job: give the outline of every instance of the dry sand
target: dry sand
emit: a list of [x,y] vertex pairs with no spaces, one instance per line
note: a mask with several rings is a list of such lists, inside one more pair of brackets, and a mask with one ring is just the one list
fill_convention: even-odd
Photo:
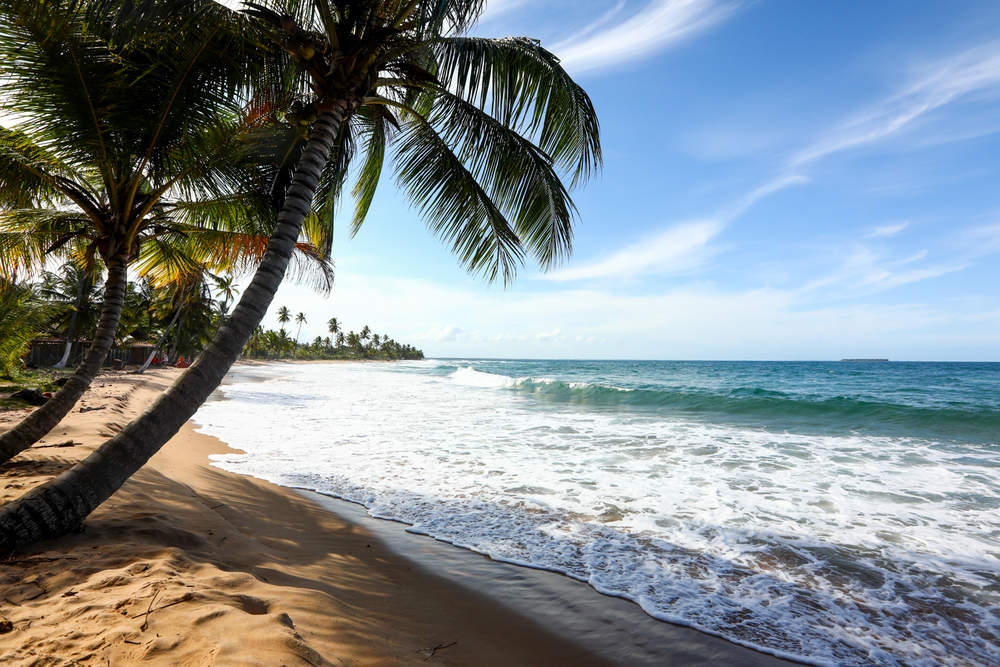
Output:
[[[0,632],[0,662],[6,665],[355,665],[435,664],[454,665],[607,665],[605,660],[492,599],[416,565],[386,546],[370,529],[328,511],[295,491],[210,467],[207,456],[231,450],[222,442],[195,432],[190,424],[86,522],[85,532],[42,544],[24,553],[0,556]],[[0,501],[9,500],[67,468],[135,416],[176,377],[176,369],[158,369],[141,376],[116,374],[101,377],[67,419],[40,444],[0,467]],[[0,432],[26,413],[0,411]]]

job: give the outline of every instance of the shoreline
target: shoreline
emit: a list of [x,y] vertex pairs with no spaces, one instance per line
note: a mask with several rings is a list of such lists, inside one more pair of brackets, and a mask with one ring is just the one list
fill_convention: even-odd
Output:
[[742,666],[791,665],[807,664],[760,651],[698,629],[659,620],[643,611],[639,605],[628,598],[601,593],[585,582],[552,570],[496,560],[485,554],[421,533],[408,531],[406,522],[372,517],[363,504],[305,488],[289,487],[327,510],[372,532],[391,550],[438,577],[457,583],[502,605],[613,664],[642,665],[703,665],[738,664]]
[[[0,564],[0,582],[6,591],[0,613],[14,628],[0,637],[0,651],[11,664],[36,664],[40,658],[56,659],[55,663],[248,664],[511,664],[793,664],[689,628],[655,620],[630,601],[603,595],[586,585],[559,574],[497,562],[479,554],[403,530],[397,523],[376,519],[346,501],[306,493],[215,468],[208,456],[239,451],[186,423],[182,431],[86,523],[85,532],[39,545]],[[179,372],[160,368],[141,376],[117,374],[102,375],[65,422],[39,444],[0,468],[0,499],[10,500],[71,465],[141,411]],[[28,411],[0,412],[0,430]]]

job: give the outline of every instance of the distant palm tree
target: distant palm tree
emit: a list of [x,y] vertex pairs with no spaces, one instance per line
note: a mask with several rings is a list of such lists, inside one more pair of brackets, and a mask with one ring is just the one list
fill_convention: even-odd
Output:
[[298,344],[299,336],[301,332],[301,328],[303,324],[307,323],[307,319],[303,312],[299,312],[295,318],[296,323],[297,321],[298,327],[295,341],[296,347]]
[[223,298],[219,308],[220,314],[224,316],[228,311],[229,305],[239,292],[234,285],[234,279],[232,275],[227,275],[223,276],[213,276],[212,278],[215,284],[215,293]]
[[[266,90],[286,90],[297,97],[274,117],[287,121],[302,141],[290,155],[286,180],[280,181],[281,209],[265,256],[232,314],[197,360],[149,409],[67,472],[0,508],[0,554],[74,530],[172,437],[221,383],[270,304],[288,268],[291,253],[304,226],[330,223],[345,178],[357,173],[355,231],[367,216],[387,155],[395,162],[397,184],[466,268],[491,280],[510,281],[528,254],[547,269],[570,254],[574,208],[560,173],[578,183],[601,162],[598,122],[590,99],[562,68],[558,58],[531,38],[482,39],[465,33],[482,15],[486,0],[260,0],[247,10],[274,46],[275,62],[264,71],[281,75]],[[127,2],[131,14],[142,16],[166,2]],[[320,222],[309,212],[317,200],[327,204]]]
[[340,326],[337,317],[333,317],[328,320],[328,330],[330,334],[336,335],[340,330]]
[[279,307],[277,318],[279,323],[286,324],[290,322],[292,318],[290,311],[286,306]]

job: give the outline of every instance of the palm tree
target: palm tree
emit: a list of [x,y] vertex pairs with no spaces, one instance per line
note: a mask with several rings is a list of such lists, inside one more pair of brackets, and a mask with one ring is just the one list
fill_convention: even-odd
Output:
[[557,171],[564,170],[577,183],[600,163],[598,124],[588,96],[537,41],[523,38],[479,39],[464,34],[483,11],[484,0],[275,0],[249,10],[302,76],[291,90],[299,95],[287,119],[304,130],[301,148],[266,255],[232,313],[196,362],[145,413],[60,477],[40,486],[0,509],[0,552],[73,530],[152,456],[186,422],[223,379],[271,303],[313,201],[333,202],[357,148],[365,153],[357,170],[355,230],[362,224],[378,184],[386,154],[394,156],[398,183],[435,233],[448,243],[464,267],[489,279],[510,280],[528,252],[546,269],[570,253],[573,205]]
[[292,318],[290,311],[286,306],[279,307],[277,318],[279,323],[286,324],[290,322]]
[[[98,257],[107,269],[102,310],[94,338],[81,365],[50,401],[0,437],[0,463],[40,439],[68,413],[98,373],[115,339],[126,292],[128,264],[146,252],[155,252],[155,238],[174,231],[192,205],[213,201],[212,211],[201,218],[212,226],[226,224],[234,165],[241,150],[233,131],[237,124],[220,120],[238,109],[236,96],[228,93],[245,74],[243,29],[220,8],[181,0],[146,3],[144,17],[108,0],[4,0],[0,5],[0,87],[3,109],[23,118],[15,127],[0,127],[0,276],[42,267],[48,255],[74,259],[82,266],[91,266]],[[172,23],[171,34],[164,33],[163,21]]]
[[234,283],[234,279],[232,275],[227,275],[223,276],[213,276],[212,278],[215,284],[216,293],[223,298],[219,308],[220,314],[224,316],[228,311],[229,305],[239,292],[235,287]]
[[255,358],[264,339],[264,331],[261,326],[257,326],[251,336],[248,343],[249,352],[251,357]]
[[296,316],[295,320],[298,326],[295,342],[297,347],[299,336],[301,332],[301,328],[303,324],[307,323],[306,317],[303,312],[299,312]]
[[340,332],[340,326],[337,317],[331,317],[328,321],[328,330],[330,334],[335,335]]
[[66,316],[61,316],[58,324],[65,325],[65,341],[63,355],[53,368],[63,368],[68,364],[73,344],[76,340],[78,331],[89,331],[96,323],[96,318],[91,306],[94,299],[100,291],[95,279],[99,278],[98,267],[93,263],[89,266],[82,268],[71,262],[66,262],[58,273],[45,271],[39,290],[40,296],[48,302],[60,304],[65,308]]

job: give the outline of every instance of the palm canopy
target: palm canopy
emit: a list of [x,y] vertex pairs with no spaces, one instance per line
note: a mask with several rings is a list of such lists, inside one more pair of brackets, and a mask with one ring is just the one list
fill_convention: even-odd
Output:
[[275,0],[248,4],[247,13],[259,21],[296,75],[290,76],[287,68],[275,67],[268,94],[280,97],[288,112],[284,119],[305,129],[333,104],[347,105],[353,114],[342,127],[335,153],[326,167],[315,200],[328,211],[348,175],[346,167],[357,156],[353,233],[357,232],[368,214],[387,157],[392,158],[397,183],[421,213],[432,231],[450,245],[466,269],[490,279],[510,280],[527,254],[548,269],[571,252],[574,207],[562,177],[573,185],[584,181],[601,162],[598,122],[589,97],[562,68],[557,57],[529,38],[484,39],[465,35],[484,9],[484,0]]
[[241,21],[234,22],[228,11],[214,3],[173,0],[144,4],[141,22],[133,4],[100,0],[0,0],[0,103],[5,111],[16,113],[17,125],[0,129],[0,223],[8,234],[0,237],[1,271],[37,269],[46,254],[62,249],[66,254],[134,259],[144,242],[163,228],[171,210],[209,201],[246,206],[230,197],[245,185],[236,157],[240,152],[239,86],[251,62]]
[[[265,253],[277,202],[269,197],[267,175],[260,166],[259,118],[247,113],[242,84],[253,69],[252,48],[245,39],[246,22],[210,0],[165,0],[130,14],[126,3],[98,0],[82,3],[71,0],[0,0],[0,104],[22,119],[15,127],[0,127],[0,275],[31,274],[53,255],[87,266],[115,255],[138,262],[139,273],[160,285],[189,280],[201,272],[240,272],[254,267]],[[333,276],[323,227],[308,223],[296,253],[298,274],[329,290]]]

